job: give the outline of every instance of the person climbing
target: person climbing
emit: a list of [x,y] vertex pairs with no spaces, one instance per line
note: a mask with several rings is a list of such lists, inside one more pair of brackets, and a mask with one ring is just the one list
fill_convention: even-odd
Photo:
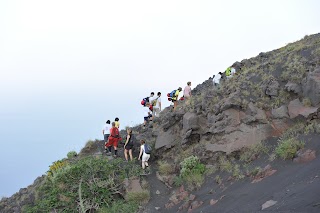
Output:
[[214,76],[213,81],[215,87],[218,88],[219,88],[220,82],[222,76],[222,72],[219,72],[218,74]]
[[115,122],[112,122],[112,128],[110,130],[110,135],[108,139],[108,144],[107,142],[106,146],[108,149],[109,153],[111,153],[111,148],[113,145],[114,149],[114,157],[117,157],[117,150],[118,142],[120,138],[119,130],[118,129],[115,125]]
[[120,128],[120,124],[119,119],[120,118],[116,117],[114,123],[115,121],[115,127],[117,127],[119,129]]
[[124,153],[126,161],[128,161],[128,154],[129,152],[129,156],[131,161],[133,160],[132,151],[134,145],[135,137],[132,133],[132,129],[127,129],[127,136],[126,141],[124,145]]
[[150,103],[153,99],[154,95],[154,92],[152,92],[151,91],[150,96],[143,98],[143,101],[142,99],[141,103],[145,108],[146,104],[146,103]]
[[152,112],[150,110],[150,103],[147,103],[145,107],[143,108],[144,122],[143,127],[145,127],[147,123],[150,119],[152,116]]
[[141,158],[142,162],[142,168],[144,172],[144,174],[147,174],[146,171],[149,167],[148,161],[150,157],[150,153],[145,153],[148,152],[145,147],[149,147],[145,142],[143,139],[141,140],[140,141],[141,144],[140,149],[140,153],[138,159],[139,161]]
[[236,71],[235,68],[231,67],[228,67],[225,72],[225,74],[227,78],[228,79],[232,78]]
[[153,104],[152,119],[155,117],[159,117],[159,114],[161,110],[161,92],[158,92],[157,94],[157,98],[155,98],[153,103],[151,104]]
[[180,86],[178,89],[173,91],[170,93],[171,97],[171,101],[172,101],[174,105],[173,110],[174,111],[176,110],[179,93],[183,90],[182,89]]
[[187,82],[187,86],[184,88],[183,92],[183,96],[186,100],[190,99],[191,95],[191,82],[189,82],[191,81]]
[[151,92],[149,98],[149,103],[152,104],[152,103],[155,99],[157,97],[154,96],[154,92]]
[[107,120],[105,126],[104,124],[102,132],[104,136],[104,140],[105,150],[107,152],[106,144],[107,144],[110,133],[111,126],[110,121],[111,120]]

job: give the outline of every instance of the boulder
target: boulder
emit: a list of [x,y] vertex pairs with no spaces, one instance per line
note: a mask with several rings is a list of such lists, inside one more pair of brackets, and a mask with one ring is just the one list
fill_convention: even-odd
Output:
[[318,108],[314,107],[307,107],[302,104],[299,99],[294,99],[296,100],[291,101],[288,106],[289,115],[291,119],[292,119],[300,115],[305,116],[303,117],[307,118],[312,114],[317,113]]
[[[268,137],[272,135],[273,131],[273,129],[271,125],[267,124],[261,124],[254,127],[249,125],[243,124],[241,124],[236,131],[234,131],[228,134],[223,135],[219,143],[210,143],[206,144],[206,150],[210,152],[216,152],[220,151],[229,154],[235,151],[241,150],[243,147],[247,147],[262,141],[266,139]],[[215,142],[217,141],[213,141],[211,142]]]
[[299,163],[304,163],[314,160],[316,157],[316,151],[314,150],[306,149],[302,149],[297,152],[296,156],[293,160],[294,162]]
[[302,90],[302,89],[301,85],[296,83],[289,82],[285,85],[285,89],[289,92],[292,92],[297,94],[301,94]]
[[271,79],[267,84],[265,92],[266,95],[273,96],[278,96],[278,92],[280,87],[280,84],[278,83],[279,82],[273,79]]
[[272,113],[273,118],[281,119],[282,118],[289,118],[288,110],[287,106],[283,105],[282,106],[276,109],[272,109],[271,113]]
[[308,73],[308,74],[306,78],[302,83],[303,96],[306,97],[308,97],[313,105],[316,105],[320,103],[320,68],[316,68],[313,72]]
[[186,132],[190,130],[198,130],[199,128],[199,122],[198,115],[194,113],[188,112],[183,116],[183,131]]
[[175,127],[170,128],[168,131],[159,133],[159,135],[156,140],[155,147],[156,150],[162,148],[167,148],[167,149],[172,147],[176,145],[177,143],[181,141],[181,138],[179,137],[180,133],[180,129],[179,128],[175,126]]

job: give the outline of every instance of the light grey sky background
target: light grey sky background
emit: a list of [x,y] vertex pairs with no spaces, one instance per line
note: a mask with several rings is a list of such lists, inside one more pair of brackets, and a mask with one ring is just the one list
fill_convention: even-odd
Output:
[[[144,0],[91,1],[77,0],[0,0],[0,7],[0,196],[9,196],[32,183],[35,178],[45,173],[52,162],[62,158],[71,150],[79,151],[89,139],[102,138],[101,129],[106,119],[120,118],[122,127],[141,123],[143,119],[140,101],[152,91],[156,92],[161,91],[163,95],[180,86],[184,87],[187,81],[191,81],[194,87],[219,71],[223,71],[234,62],[255,56],[261,52],[269,51],[300,39],[309,34],[319,33],[320,29],[319,0],[278,0],[260,1],[252,0],[232,1]],[[167,107],[170,103],[163,97],[163,104]]]

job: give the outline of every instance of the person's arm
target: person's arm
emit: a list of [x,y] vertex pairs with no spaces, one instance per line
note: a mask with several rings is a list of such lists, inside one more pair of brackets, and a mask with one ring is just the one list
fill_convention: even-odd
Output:
[[139,161],[142,155],[143,149],[142,151],[142,146],[140,146],[140,153],[138,159]]
[[161,101],[159,101],[159,109],[161,112]]
[[104,128],[102,131],[102,132],[104,136]]

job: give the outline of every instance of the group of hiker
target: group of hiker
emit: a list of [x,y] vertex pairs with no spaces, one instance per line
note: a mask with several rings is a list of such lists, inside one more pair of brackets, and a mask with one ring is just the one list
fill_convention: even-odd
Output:
[[[119,132],[120,125],[119,118],[115,118],[114,122],[107,120],[103,128],[102,132],[104,136],[105,148],[106,154],[111,154],[112,146],[114,149],[114,157],[117,157],[118,143],[121,139]],[[143,106],[143,114],[144,118],[143,129],[146,125],[149,121],[152,121],[155,117],[159,117],[162,108],[161,97],[161,92],[158,92],[156,96],[154,92],[151,92],[150,95],[142,100],[141,103]],[[126,161],[133,160],[133,156],[132,152],[135,142],[135,136],[132,132],[132,129],[127,129],[127,134],[126,139],[124,145],[124,156]],[[138,159],[142,161],[142,168],[144,169],[149,166],[148,161],[150,157],[151,148],[144,140],[140,140],[140,150],[139,154]],[[229,79],[235,75],[236,71],[234,67],[228,67],[224,73],[220,72],[216,75],[213,76],[213,85],[218,88],[220,84],[221,79]],[[167,94],[168,100],[173,103],[173,110],[175,111],[177,107],[179,95],[183,88],[179,87],[175,90]],[[183,96],[179,100],[184,100],[188,101],[192,96],[191,91],[191,82],[189,81],[185,87],[183,91]]]
[[[117,157],[118,153],[117,154],[118,148],[118,144],[122,139],[119,132],[120,125],[119,118],[115,118],[115,121],[111,123],[111,121],[107,120],[105,126],[104,124],[102,132],[104,136],[104,142],[105,150],[107,154],[111,154],[112,146],[114,149],[114,157]],[[148,161],[150,157],[151,149],[150,145],[146,144],[145,140],[141,139],[143,140],[140,140],[140,150],[139,155],[137,159],[142,161],[142,168],[145,172],[145,169],[149,167]],[[124,145],[124,153],[125,159],[127,162],[129,157],[131,161],[133,160],[133,156],[132,152],[135,142],[135,137],[133,133],[132,134],[132,129],[127,129],[127,132],[126,141]]]

